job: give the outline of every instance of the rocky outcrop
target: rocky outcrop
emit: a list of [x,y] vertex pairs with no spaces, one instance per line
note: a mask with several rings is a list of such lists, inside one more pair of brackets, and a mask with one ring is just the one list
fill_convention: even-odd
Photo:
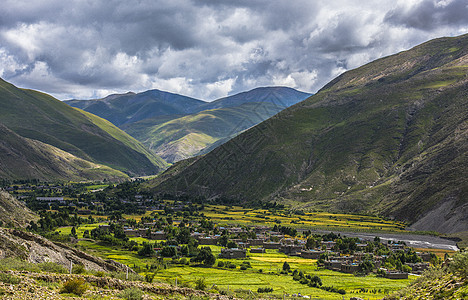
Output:
[[[88,289],[81,297],[75,295],[72,299],[122,299],[120,294],[124,289],[135,288],[141,290],[144,294],[142,299],[146,300],[153,299],[200,299],[235,300],[235,297],[215,294],[189,288],[182,288],[163,283],[149,283],[137,281],[127,281],[109,277],[99,277],[87,275],[76,275],[9,271],[9,273],[13,276],[22,280],[19,284],[5,284],[0,281],[0,291],[3,299],[19,300],[32,299],[64,299],[60,293],[61,284],[71,279],[79,278],[84,280],[87,283]],[[48,283],[46,285],[39,283]]]
[[87,270],[98,271],[125,271],[127,267],[120,263],[110,260],[105,260],[88,254],[72,247],[59,243],[54,243],[39,235],[24,231],[13,229],[0,228],[0,258],[11,257],[18,257],[33,263],[52,262],[58,263],[68,269],[71,263],[84,265]]
[[27,226],[30,221],[36,221],[40,218],[35,213],[30,210],[21,202],[4,190],[0,189],[0,221],[5,225],[10,225],[14,227],[23,227]]

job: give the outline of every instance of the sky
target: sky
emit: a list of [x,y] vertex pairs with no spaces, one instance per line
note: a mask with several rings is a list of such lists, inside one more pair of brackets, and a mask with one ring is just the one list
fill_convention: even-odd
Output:
[[313,93],[339,74],[381,57],[393,54],[434,38],[468,33],[468,2],[464,0],[379,0],[375,1],[313,0],[137,0],[44,0],[40,1],[2,0],[0,11],[0,77],[20,87],[44,91],[62,100],[99,98],[113,93],[140,92],[151,89],[159,89],[209,101],[262,86],[286,86]]

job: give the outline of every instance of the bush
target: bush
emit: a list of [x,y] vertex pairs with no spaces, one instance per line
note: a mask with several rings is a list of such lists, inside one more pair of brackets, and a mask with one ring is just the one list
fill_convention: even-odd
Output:
[[59,293],[71,293],[76,295],[81,296],[85,293],[88,288],[87,284],[85,283],[84,279],[80,278],[76,278],[78,279],[71,279],[64,283],[62,288]]
[[269,287],[265,287],[263,288],[259,288],[257,289],[257,293],[268,293],[273,292],[273,288]]
[[145,281],[149,283],[152,283],[155,275],[154,273],[149,273],[145,275]]
[[217,266],[221,268],[223,268],[225,265],[223,261],[218,261],[218,262]]
[[21,282],[21,278],[19,278],[15,276],[10,274],[0,273],[0,282],[2,282],[8,284],[17,284]]
[[195,289],[200,290],[205,290],[207,286],[204,278],[200,278],[195,281]]
[[82,274],[86,273],[86,269],[85,269],[84,265],[80,264],[75,264],[77,265],[73,265],[72,269],[72,273],[75,274]]
[[102,271],[99,271],[95,273],[95,276],[98,277],[105,277],[106,275],[106,273]]
[[459,275],[462,277],[467,278],[468,276],[468,251],[457,253],[453,256],[453,260],[449,265],[449,270],[454,273]]
[[39,267],[41,271],[53,273],[58,273],[63,274],[68,273],[68,270],[63,266],[59,264],[51,262],[45,262],[43,263],[39,263],[38,266]]
[[124,299],[131,300],[139,300],[143,299],[143,291],[137,288],[128,288],[126,289],[118,296]]
[[247,267],[245,265],[241,265],[240,268],[240,270],[247,270]]

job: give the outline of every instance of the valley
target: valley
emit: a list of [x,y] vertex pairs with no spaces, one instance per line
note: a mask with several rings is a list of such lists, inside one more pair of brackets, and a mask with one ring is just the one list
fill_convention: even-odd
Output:
[[[373,216],[294,211],[280,205],[271,205],[261,208],[250,208],[162,199],[152,199],[147,196],[132,192],[141,183],[113,185],[96,182],[87,184],[64,184],[25,183],[4,187],[31,206],[42,211],[40,221],[30,229],[37,230],[53,241],[57,241],[106,260],[113,260],[130,267],[144,280],[173,286],[201,288],[196,286],[202,278],[205,289],[212,293],[240,297],[261,297],[260,290],[268,288],[273,290],[267,294],[292,299],[299,294],[313,298],[330,299],[342,299],[342,295],[373,299],[380,299],[408,285],[416,276],[411,274],[408,279],[388,279],[372,271],[368,274],[348,273],[327,269],[328,257],[337,256],[336,251],[345,251],[339,255],[340,259],[348,259],[357,267],[363,262],[357,257],[367,251],[357,250],[375,243],[385,254],[394,245],[400,249],[402,241],[394,238],[404,237],[422,242],[428,239],[441,244],[440,249],[434,249],[426,244],[416,251],[426,254],[435,263],[442,260],[445,255],[453,255],[456,248],[444,247],[442,239],[428,235],[420,236],[405,230],[406,224]],[[322,285],[315,287],[300,282],[301,278],[293,277],[298,273],[319,277]],[[129,213],[121,215],[119,207],[105,201],[99,204],[95,199],[113,198],[126,204]],[[243,257],[235,258],[223,258],[223,250],[242,248]],[[214,262],[197,261],[200,251],[208,246]],[[338,250],[335,245],[337,240],[351,242],[355,250]],[[70,222],[75,226],[59,227],[58,216],[65,223]],[[305,249],[309,247],[318,253],[311,259]],[[287,247],[296,247],[298,252],[287,253]],[[289,265],[290,271],[284,271],[285,262]],[[76,216],[67,221],[67,215]],[[93,275],[92,268],[85,272]],[[46,232],[40,228],[50,228]],[[319,287],[326,287],[331,290],[325,290]],[[454,244],[447,240],[445,244]],[[260,253],[254,249],[263,249]]]
[[114,94],[99,99],[61,101],[45,93],[20,88],[0,78],[0,296],[10,299],[30,299],[36,296],[51,299],[286,299],[412,299],[416,295],[430,299],[462,299],[467,296],[468,194],[468,39],[466,35],[432,40],[405,51],[382,58],[341,74],[312,95],[282,86],[260,87],[209,102],[155,89],[137,93]]

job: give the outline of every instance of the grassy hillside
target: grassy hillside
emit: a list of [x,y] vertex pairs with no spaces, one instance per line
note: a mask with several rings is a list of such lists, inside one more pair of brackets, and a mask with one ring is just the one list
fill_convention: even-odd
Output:
[[69,105],[85,110],[108,120],[128,133],[170,163],[194,156],[202,153],[206,153],[245,130],[261,122],[288,107],[307,98],[310,94],[284,87],[263,87],[216,100],[209,103],[180,95],[154,90],[147,91],[139,94],[131,93],[120,95],[112,95],[102,99],[94,100],[78,100],[64,101]]
[[150,151],[138,141],[123,131],[118,128],[108,121],[97,116],[79,109],[76,109],[82,113],[94,124],[128,147],[138,152],[143,154],[156,166],[162,169],[168,168],[168,163],[160,157],[156,155]]
[[311,94],[298,91],[294,89],[286,87],[260,87],[252,90],[225,97],[202,105],[197,108],[198,111],[208,110],[222,108],[235,107],[245,103],[269,103],[279,107],[285,108],[293,105],[311,96]]
[[457,253],[448,261],[444,267],[434,268],[427,270],[421,277],[416,280],[409,286],[391,295],[384,298],[386,300],[392,300],[403,299],[407,300],[432,299],[468,299],[468,252],[466,252]]
[[103,99],[91,100],[72,100],[64,102],[71,106],[79,108],[108,120],[117,126],[133,123],[146,119],[160,116],[171,115],[186,114],[194,112],[197,107],[205,103],[204,101],[172,93],[156,90],[151,90],[137,94],[133,93],[111,95]]
[[225,108],[211,109],[170,120],[161,124],[157,124],[153,126],[142,126],[142,122],[149,125],[149,119],[122,127],[126,132],[135,137],[157,154],[169,162],[173,162],[188,158],[196,155],[203,151],[211,150],[212,145],[227,141],[241,132],[255,125],[281,111],[284,107],[266,102],[245,103],[238,106]]
[[63,180],[74,180],[78,181],[87,180],[100,180],[104,179],[115,180],[122,180],[129,177],[125,174],[106,166],[93,163],[77,157],[50,145],[35,140],[24,138],[16,134],[0,123],[0,177],[12,179],[36,179],[48,181]]
[[[236,199],[243,202],[276,200],[303,207],[315,208],[338,212],[380,213],[411,222],[422,221],[414,227],[447,232],[467,230],[468,224],[464,210],[468,209],[467,155],[468,139],[468,93],[468,35],[434,40],[407,51],[375,61],[357,69],[345,73],[332,81],[315,95],[252,128],[185,167],[177,169],[174,176],[155,181],[154,190],[179,194],[183,193]],[[431,211],[435,215],[424,222],[423,216],[428,216]],[[429,221],[438,218],[436,223]]]
[[26,227],[30,221],[37,221],[39,218],[39,216],[30,210],[23,204],[4,190],[0,189],[0,220],[2,224],[1,226],[6,226],[11,225],[15,227]]
[[137,175],[154,174],[161,170],[165,165],[162,160],[158,161],[154,156],[148,157],[148,152],[142,151],[144,147],[114,126],[110,124],[84,114],[77,110],[50,96],[36,91],[19,89],[0,79],[0,104],[2,108],[0,112],[0,122],[19,135],[46,143],[86,160],[96,163],[107,165],[118,170]]

